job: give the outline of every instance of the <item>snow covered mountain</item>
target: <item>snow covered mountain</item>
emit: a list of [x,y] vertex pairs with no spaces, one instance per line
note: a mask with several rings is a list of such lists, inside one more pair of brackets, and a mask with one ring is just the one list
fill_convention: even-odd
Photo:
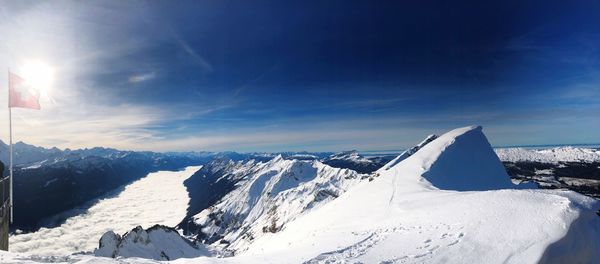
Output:
[[[48,149],[27,144],[20,141],[13,145],[13,161],[15,165],[25,164],[42,161],[48,159],[52,159],[57,158],[63,156],[61,150],[57,148],[52,148]],[[9,146],[0,140],[0,158],[6,165],[9,158]]]
[[[109,148],[98,147],[72,150],[67,148],[67,149],[62,150],[55,147],[51,148],[46,148],[27,144],[20,141],[13,145],[13,156],[15,168],[16,167],[23,169],[34,169],[43,166],[50,166],[67,162],[76,161],[90,157],[97,157],[111,159],[122,157],[135,153],[157,158],[168,155],[151,152],[141,152],[125,151]],[[6,164],[8,164],[9,156],[9,146],[0,140],[0,159]]]
[[350,150],[352,151],[345,151],[334,154],[325,159],[324,160],[324,161],[343,160],[353,161],[357,163],[368,163],[371,161],[370,160],[358,154],[359,153],[355,150]]
[[585,162],[587,163],[600,162],[600,149],[584,148],[579,148],[569,146],[565,147],[561,147],[546,149],[536,149],[514,148],[499,148],[495,150],[497,154],[502,161],[513,162],[521,162],[526,161],[531,162],[550,163],[557,164],[561,162]]
[[[453,130],[429,142],[400,162],[379,171],[371,177],[349,170],[332,168],[317,161],[288,160],[278,157],[268,162],[228,163],[221,167],[233,171],[252,171],[252,173],[228,174],[233,178],[239,178],[234,189],[213,205],[191,218],[201,227],[200,240],[209,243],[212,250],[223,250],[217,257],[205,255],[189,259],[177,259],[176,263],[534,263],[591,263],[600,258],[600,217],[596,214],[600,208],[600,201],[570,191],[526,189],[513,185],[482,131],[482,127],[472,126]],[[143,248],[135,256],[147,258],[164,259],[159,253],[182,243],[176,236],[170,237],[175,243],[155,243],[158,239],[149,239],[138,229],[132,239],[143,243],[124,243],[126,248]],[[47,262],[56,260],[72,263],[109,263],[126,260],[100,258],[86,254],[52,259],[3,253],[2,260],[9,261]],[[114,245],[121,243],[116,235],[105,239],[105,248],[114,249]],[[127,263],[148,263],[148,260],[130,258]],[[181,246],[185,251],[190,247]]]
[[198,234],[198,230],[199,226],[191,219],[193,216],[206,209],[217,202],[224,196],[233,190],[237,183],[257,171],[260,166],[255,166],[258,162],[253,159],[246,161],[234,161],[227,159],[215,159],[204,166],[184,182],[186,188],[190,197],[190,202],[188,207],[186,216],[179,225],[186,235]]
[[[53,216],[67,210],[80,206],[117,188],[134,181],[152,172],[160,170],[177,170],[190,165],[202,165],[215,159],[232,160],[246,160],[251,159],[265,161],[273,158],[273,154],[261,153],[213,152],[177,152],[161,153],[142,151],[125,151],[109,148],[99,147],[73,150],[69,149],[46,148],[30,145],[22,142],[18,142],[13,145],[14,151],[15,175],[15,206],[20,209],[15,211],[13,228],[30,232],[42,226],[48,227],[60,224],[63,219],[59,221],[53,221],[59,218]],[[285,155],[316,159],[331,154],[327,153],[286,152]],[[8,146],[0,140],[0,159],[8,166]],[[210,195],[217,195],[215,199],[211,200],[211,205],[220,197],[215,189]],[[40,209],[38,204],[48,204]],[[2,173],[8,176],[8,168]],[[53,217],[52,221],[46,221],[48,217]]]
[[576,191],[583,194],[597,198],[600,198],[600,149],[571,147],[556,147],[558,148],[540,149],[508,148],[500,148],[495,150],[497,154],[503,162],[509,175],[516,181],[532,181],[538,184],[541,188],[558,189],[567,189]]
[[375,171],[380,168],[383,164],[387,163],[391,158],[387,156],[376,157],[372,157],[368,158],[361,155],[355,150],[350,151],[346,151],[334,154],[322,160],[322,164],[323,163],[336,168],[343,168],[350,169],[356,171],[360,173],[370,173]]
[[[133,154],[143,155],[158,159],[166,157],[173,157],[191,160],[204,164],[216,159],[220,159],[237,161],[253,159],[259,161],[267,161],[278,155],[291,159],[304,159],[309,160],[326,158],[333,153],[329,152],[291,152],[269,153],[256,152],[246,153],[240,153],[231,151],[219,152],[196,151],[186,152],[171,152],[161,153],[145,151],[124,151],[111,148],[99,147],[79,149],[66,149],[62,150],[55,147],[47,148],[31,145],[20,141],[13,144],[13,157],[15,167],[26,169],[31,169],[60,163],[76,161],[90,157],[97,157],[113,159]],[[8,165],[9,155],[9,146],[0,139],[0,160]]]
[[[200,231],[202,227],[192,218],[202,211],[209,208],[220,200],[233,199],[229,196],[224,198],[229,192],[244,185],[239,181],[247,181],[257,176],[256,174],[264,170],[265,161],[256,161],[257,154],[252,154],[251,159],[236,161],[226,158],[218,158],[208,163],[200,170],[184,182],[190,196],[190,204],[188,208],[188,216],[177,226],[183,230],[186,235],[198,235],[198,239],[208,243],[212,243],[222,238],[218,235],[212,236]],[[391,160],[392,158],[387,156],[365,157],[361,155],[356,151],[347,151],[331,155],[321,160],[322,163],[335,168],[348,169],[359,172],[364,171],[369,173],[376,170]],[[306,153],[286,153],[283,155],[277,155],[271,163],[284,162],[283,160],[303,160],[315,165],[319,157]],[[412,153],[431,140],[426,139],[420,144],[411,148]],[[368,175],[361,175],[361,178],[366,178]],[[289,197],[290,200],[296,197]],[[264,155],[266,158],[270,155]],[[373,174],[368,177],[372,178]]]
[[236,188],[225,196],[218,202],[193,217],[193,222],[200,227],[197,238],[201,241],[224,249],[229,252],[243,251],[254,240],[266,234],[279,232],[290,221],[308,211],[339,196],[354,185],[367,177],[354,171],[346,169],[333,168],[318,161],[285,160],[281,155],[267,162],[254,164],[250,162],[242,165],[238,164],[236,168],[245,167],[244,179],[238,182]]
[[[292,221],[280,232],[264,236],[254,241],[247,251],[234,258],[241,262],[263,262],[312,263],[353,262],[376,263],[503,263],[568,262],[591,263],[600,256],[600,219],[595,213],[600,207],[599,201],[568,191],[496,189],[511,187],[506,174],[479,127],[467,127],[448,132],[425,146],[410,157],[387,170],[374,180],[362,182],[338,198]],[[480,191],[452,191],[457,190],[482,190]]]

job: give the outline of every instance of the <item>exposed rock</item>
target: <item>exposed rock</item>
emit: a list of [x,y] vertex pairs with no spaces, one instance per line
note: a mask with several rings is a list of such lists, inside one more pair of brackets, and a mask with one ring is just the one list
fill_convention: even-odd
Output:
[[122,237],[112,231],[106,232],[101,238],[99,242],[99,248],[94,251],[94,255],[98,256],[115,258],[118,257],[137,257],[158,260],[172,260],[180,258],[190,258],[209,255],[208,250],[189,241],[180,235],[175,229],[161,225],[157,225],[145,230],[140,225],[125,234]]

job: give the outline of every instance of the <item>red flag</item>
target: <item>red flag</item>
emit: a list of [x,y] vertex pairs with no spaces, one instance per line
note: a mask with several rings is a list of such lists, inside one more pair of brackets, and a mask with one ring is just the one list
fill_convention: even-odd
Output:
[[25,80],[9,71],[9,107],[17,107],[35,109],[40,110],[41,108],[39,103],[40,91],[26,84]]

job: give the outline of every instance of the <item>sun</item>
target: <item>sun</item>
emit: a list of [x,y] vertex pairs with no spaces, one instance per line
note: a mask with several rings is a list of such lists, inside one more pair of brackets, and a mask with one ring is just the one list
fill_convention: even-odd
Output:
[[54,80],[54,75],[55,71],[53,67],[43,62],[39,61],[27,61],[20,69],[20,75],[29,86],[39,90],[40,94],[44,96],[47,96],[50,89]]

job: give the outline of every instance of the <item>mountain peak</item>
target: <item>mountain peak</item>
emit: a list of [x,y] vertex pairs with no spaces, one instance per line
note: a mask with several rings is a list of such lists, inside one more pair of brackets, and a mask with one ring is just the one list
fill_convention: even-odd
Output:
[[260,237],[253,241],[244,256],[268,256],[270,262],[326,263],[340,261],[371,263],[386,261],[440,263],[455,259],[459,262],[492,262],[509,259],[515,262],[523,263],[573,259],[584,256],[583,262],[591,262],[597,254],[597,238],[592,235],[597,230],[598,222],[594,210],[599,207],[597,201],[574,193],[530,190],[493,190],[513,187],[510,180],[479,126],[471,126],[453,130],[428,143],[411,156],[370,180],[358,183],[339,197],[286,224],[284,229],[272,235]]
[[[420,182],[423,178],[434,187],[442,189],[466,191],[502,189],[515,187],[511,182],[502,164],[496,155],[484,134],[481,126],[468,126],[450,131],[430,142],[412,155],[389,170],[398,174],[404,171],[422,171],[412,175],[421,175]],[[463,164],[470,164],[468,167]]]
[[283,157],[281,154],[277,154],[276,156],[272,158],[269,162],[272,164],[276,163],[285,159]]
[[337,160],[344,160],[358,162],[369,162],[369,160],[360,155],[357,150],[350,150],[348,151],[344,151],[336,153],[332,155],[325,159],[326,161]]
[[378,170],[379,173],[386,171],[395,166],[402,161],[406,159],[415,153],[429,143],[437,138],[438,138],[438,136],[434,134],[432,134],[428,136],[422,141],[417,145],[410,148],[406,150],[399,155],[397,157],[390,161]]

